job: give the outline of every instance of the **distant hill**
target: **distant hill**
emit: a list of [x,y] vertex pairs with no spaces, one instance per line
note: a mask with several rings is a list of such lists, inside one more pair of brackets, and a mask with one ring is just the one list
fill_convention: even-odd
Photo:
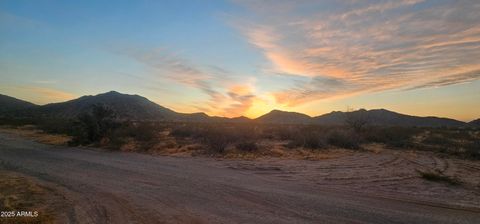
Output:
[[471,126],[478,127],[480,127],[480,118],[469,122],[468,124]]
[[406,126],[429,127],[458,127],[465,126],[466,123],[452,119],[447,118],[429,117],[421,117],[401,114],[383,109],[378,109],[370,110],[360,109],[360,110],[349,112],[334,111],[326,114],[314,117],[299,113],[275,110],[254,120],[256,121],[266,123],[312,124],[325,125],[345,125],[347,117],[357,117],[366,120],[368,124],[382,126]]
[[164,120],[173,119],[181,115],[173,111],[148,100],[147,98],[141,96],[124,94],[113,91],[108,92],[92,96],[83,96],[77,99],[59,103],[55,103],[49,104],[35,108],[32,112],[35,116],[65,118],[73,118],[79,115],[79,114],[89,112],[94,104],[98,104],[105,105],[113,109],[120,118],[138,120]]
[[278,110],[272,110],[272,111],[255,119],[255,121],[265,123],[278,123],[299,124],[304,124],[311,123],[313,119],[309,116],[301,113],[293,112],[289,112]]
[[318,116],[312,118],[312,123],[326,125],[338,125],[345,124],[346,114],[346,113],[338,111],[334,111],[329,113]]
[[232,122],[235,122],[240,123],[245,122],[249,122],[253,121],[251,119],[244,116],[239,116],[241,117],[236,117],[228,119]]
[[407,115],[394,112],[388,110],[382,109],[366,110],[362,109],[357,111],[347,112],[333,112],[319,116],[313,118],[313,123],[318,124],[333,125],[337,125],[344,124],[347,116],[351,116],[360,117],[367,120],[370,125],[389,126],[406,126],[429,127],[458,127],[465,126],[466,123],[456,120],[447,118],[431,117],[423,117]]
[[37,106],[31,103],[13,98],[8,96],[0,95],[0,116],[3,111],[9,111],[9,116],[27,116],[42,117],[65,118],[74,118],[82,113],[89,112],[94,104],[103,104],[113,109],[121,119],[140,120],[199,122],[234,122],[239,123],[248,122],[271,123],[298,124],[339,125],[344,125],[347,117],[359,117],[366,120],[370,125],[389,126],[445,127],[458,127],[475,125],[480,126],[480,119],[467,123],[452,119],[435,117],[423,117],[407,115],[394,112],[383,109],[365,110],[363,109],[350,112],[342,112],[336,111],[315,117],[311,117],[302,113],[274,110],[253,120],[245,117],[228,118],[222,117],[211,117],[204,113],[179,113],[155,103],[142,96],[124,94],[113,91],[108,92],[92,96],[84,96],[77,99],[59,103],[54,103],[41,106]]
[[76,117],[80,114],[89,112],[94,104],[104,105],[112,108],[120,119],[141,120],[156,120],[192,122],[243,122],[251,120],[245,117],[232,118],[218,117],[211,117],[202,112],[196,113],[179,113],[155,103],[142,96],[136,95],[123,94],[115,91],[108,92],[92,96],[91,95],[85,96],[65,102],[55,103],[39,106],[15,99],[16,98],[1,95],[0,104],[2,108],[17,109],[12,115],[24,117],[41,117],[56,118],[71,119]]
[[36,107],[37,105],[34,104],[29,102],[18,99],[8,96],[0,94],[0,114],[3,114],[9,112],[13,112],[19,110]]
[[224,122],[239,123],[243,123],[250,122],[253,121],[249,118],[243,116],[230,118],[217,116],[213,116],[208,120],[211,122]]
[[[170,117],[170,120],[184,121],[187,122],[207,122],[211,121],[212,118],[206,114],[202,112],[197,112],[199,113],[177,113],[172,117]],[[167,119],[168,121],[168,118]]]

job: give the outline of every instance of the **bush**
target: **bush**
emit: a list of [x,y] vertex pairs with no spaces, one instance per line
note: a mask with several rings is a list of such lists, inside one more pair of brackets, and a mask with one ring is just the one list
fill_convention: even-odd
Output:
[[211,152],[216,153],[223,153],[228,145],[232,142],[232,139],[229,132],[226,132],[219,129],[214,128],[210,128],[205,130],[202,136],[202,142],[207,145],[208,148]]
[[241,149],[250,150],[257,150],[251,144],[242,146],[241,142],[255,142],[260,135],[257,126],[249,124],[216,123],[199,123],[195,124],[185,124],[174,127],[170,133],[170,135],[180,139],[183,138],[190,138],[197,140],[206,145],[209,151],[213,153],[223,153],[230,144],[238,143]]
[[246,142],[240,142],[236,144],[236,148],[242,151],[250,152],[257,151],[258,149],[258,147],[256,143],[252,141],[248,141]]
[[345,121],[346,125],[352,128],[355,132],[359,133],[363,131],[364,131],[365,127],[370,123],[370,119],[366,110],[365,109],[361,109],[357,111],[354,111],[350,110],[345,113]]
[[170,135],[175,137],[178,138],[185,138],[197,136],[199,132],[199,128],[194,126],[191,124],[180,124],[182,125],[177,125],[171,129],[173,130],[170,133]]
[[419,146],[423,149],[446,153],[468,159],[480,159],[480,139],[468,130],[458,129],[431,129],[426,133],[428,134],[421,142]]
[[372,127],[363,134],[365,141],[372,142],[383,143],[391,147],[403,148],[414,147],[413,139],[413,135],[414,136],[423,130],[417,128],[399,127]]
[[38,119],[36,119],[29,117],[21,118],[23,117],[12,117],[8,116],[10,117],[0,117],[0,125],[6,125],[14,127],[22,126],[27,125],[33,125],[37,123]]
[[158,138],[158,134],[163,128],[155,123],[153,122],[122,122],[119,127],[114,130],[108,135],[109,143],[110,148],[117,149],[128,142],[128,139],[132,139],[141,144],[141,149],[146,149],[155,143]]
[[103,139],[109,136],[116,129],[121,125],[116,121],[116,116],[113,110],[103,105],[94,105],[89,113],[80,114],[74,124],[73,138],[71,144],[84,144],[99,143]]
[[465,153],[465,157],[469,159],[480,159],[480,140],[475,140],[467,145],[466,151]]
[[138,123],[131,123],[126,129],[128,130],[125,130],[129,136],[133,138],[138,141],[147,142],[155,140],[158,136],[158,133],[163,130],[163,129],[152,122],[140,122]]
[[472,141],[476,139],[474,134],[471,130],[465,129],[457,129],[451,128],[453,129],[437,129],[431,130],[439,136],[443,136],[444,139],[455,139],[459,140]]
[[124,128],[118,128],[110,134],[108,138],[109,138],[108,147],[109,149],[118,150],[124,145],[128,143],[129,139],[130,139]]
[[291,125],[276,125],[269,129],[270,133],[271,132],[281,140],[283,141],[288,140],[292,140],[299,136],[298,135],[300,131],[300,129]]
[[361,149],[360,145],[362,141],[361,137],[355,132],[346,130],[333,130],[328,133],[327,138],[327,142],[331,145],[342,148],[351,149]]
[[317,132],[308,132],[310,133],[306,133],[303,137],[304,141],[304,147],[314,149],[319,149],[324,148],[327,146],[325,138],[321,133]]
[[12,117],[4,117],[0,119],[0,125],[6,125],[16,127],[27,125],[33,125],[37,128],[44,131],[44,132],[56,134],[66,134],[71,135],[73,132],[73,125],[74,121],[66,119],[56,118],[50,118],[28,117],[23,117],[25,118],[19,117],[20,118]]
[[73,127],[74,121],[63,119],[43,119],[35,122],[35,125],[40,129],[48,133],[59,134],[66,134],[71,135],[74,131],[72,127]]
[[301,132],[297,132],[291,136],[291,140],[287,146],[292,147],[301,147],[313,149],[317,149],[326,148],[327,144],[325,138],[325,136],[321,133],[317,131],[308,131],[302,130]]
[[426,137],[426,138],[422,140],[422,143],[432,145],[436,145],[447,146],[452,144],[452,141],[449,139],[443,136],[436,134],[432,134]]

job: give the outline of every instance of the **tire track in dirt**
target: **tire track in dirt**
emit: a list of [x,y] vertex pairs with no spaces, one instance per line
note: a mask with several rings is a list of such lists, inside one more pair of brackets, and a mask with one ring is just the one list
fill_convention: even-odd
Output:
[[[387,223],[393,220],[403,223],[480,223],[480,214],[464,209],[451,209],[451,207],[479,207],[479,196],[472,194],[471,190],[458,187],[453,188],[445,184],[429,182],[414,176],[416,168],[423,167],[451,170],[454,165],[437,161],[428,154],[419,153],[410,155],[404,152],[386,150],[380,153],[356,152],[343,156],[315,161],[275,159],[245,161],[241,160],[218,160],[206,158],[184,158],[158,157],[136,154],[98,152],[66,147],[53,150],[47,146],[20,140],[10,139],[0,143],[0,160],[18,168],[21,172],[51,183],[55,188],[60,190],[74,208],[74,218],[79,223],[323,223]],[[467,180],[471,172],[461,172]],[[449,206],[442,207],[442,203]]]

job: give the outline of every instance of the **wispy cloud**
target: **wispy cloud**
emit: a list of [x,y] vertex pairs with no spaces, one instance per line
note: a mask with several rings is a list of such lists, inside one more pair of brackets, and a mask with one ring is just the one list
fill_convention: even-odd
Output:
[[35,80],[37,81],[33,81],[33,83],[40,84],[54,84],[58,83],[58,80]]
[[224,111],[225,115],[233,116],[237,116],[244,115],[246,111],[247,111],[252,107],[254,100],[258,97],[256,96],[255,96],[253,88],[251,86],[242,84],[237,84],[239,85],[232,86],[228,89],[228,93],[227,94],[232,102]]
[[380,12],[382,13],[386,11],[402,7],[414,5],[425,1],[423,0],[396,0],[394,1],[390,1],[375,3],[364,6],[363,5],[357,8],[347,11],[342,14],[339,14],[337,17],[343,20],[347,21],[353,17],[359,17],[367,15],[372,13],[376,13]]
[[464,73],[456,74],[451,75],[443,78],[442,79],[429,82],[416,86],[409,88],[409,90],[418,89],[424,88],[439,87],[450,85],[466,83],[476,80],[480,79],[480,70],[475,70],[477,71],[472,71]]
[[38,104],[45,104],[50,103],[61,102],[73,99],[77,97],[75,94],[52,88],[47,88],[32,86],[25,86],[0,86],[0,90],[4,93],[24,99],[31,99],[32,102]]
[[136,48],[137,49],[129,49],[118,52],[124,54],[149,67],[153,72],[156,77],[169,80],[172,85],[182,85],[197,89],[204,93],[208,97],[205,101],[194,102],[193,106],[201,111],[214,115],[229,116],[229,117],[240,116],[251,107],[253,99],[256,97],[246,80],[242,80],[243,82],[239,83],[232,78],[232,73],[218,66],[198,66],[181,56],[165,49],[144,50]]
[[[417,0],[374,1],[302,1],[298,2],[284,1],[277,1],[273,4],[265,2],[238,1],[253,14],[252,19],[240,19],[237,26],[247,39],[251,43],[260,50],[271,64],[270,68],[273,72],[306,77],[309,81],[295,83],[274,94],[279,103],[292,106],[327,98],[350,96],[356,94],[394,89],[406,90],[468,82],[480,79],[478,72],[480,68],[480,1],[451,1],[441,2]],[[331,10],[321,10],[328,3]]]

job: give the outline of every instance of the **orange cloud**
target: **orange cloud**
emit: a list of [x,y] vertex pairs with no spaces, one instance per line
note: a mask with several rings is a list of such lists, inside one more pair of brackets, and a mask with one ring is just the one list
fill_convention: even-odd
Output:
[[337,3],[338,10],[318,12],[308,14],[302,9],[318,7],[322,3],[314,2],[302,2],[298,4],[290,2],[280,1],[276,4],[265,3],[261,7],[258,2],[250,6],[248,2],[243,4],[255,14],[255,21],[246,20],[240,28],[250,42],[262,52],[272,66],[264,70],[303,78],[301,82],[293,82],[272,93],[279,104],[290,106],[302,104],[322,99],[344,97],[370,92],[375,92],[396,89],[404,90],[434,86],[441,86],[478,80],[480,49],[480,4],[474,0],[462,3],[440,2],[415,8],[411,6],[423,3],[423,0],[394,0],[371,4],[365,2]]
[[37,104],[44,104],[57,102],[61,102],[74,99],[78,96],[70,93],[55,89],[30,86],[0,86],[0,89],[8,95],[15,96]]
[[344,13],[338,16],[343,20],[346,20],[354,16],[361,16],[369,13],[378,12],[382,12],[405,6],[409,6],[417,4],[422,2],[425,0],[398,0],[394,1],[391,1],[378,3],[355,9]]
[[236,117],[244,115],[248,110],[252,107],[253,103],[257,98],[255,95],[253,87],[247,84],[236,84],[228,88],[227,95],[228,97],[225,102],[226,106],[220,110],[224,113],[222,115],[229,117]]
[[[128,56],[148,66],[154,75],[161,79],[165,79],[175,82],[172,84],[179,84],[200,90],[207,97],[193,102],[193,108],[211,115],[231,117],[241,116],[250,109],[254,100],[256,98],[253,86],[248,78],[243,78],[238,80],[233,79],[233,74],[217,66],[196,66],[186,59],[165,50],[157,49],[150,50],[132,49],[128,49],[118,52]],[[180,108],[183,106],[176,106],[175,107]]]

